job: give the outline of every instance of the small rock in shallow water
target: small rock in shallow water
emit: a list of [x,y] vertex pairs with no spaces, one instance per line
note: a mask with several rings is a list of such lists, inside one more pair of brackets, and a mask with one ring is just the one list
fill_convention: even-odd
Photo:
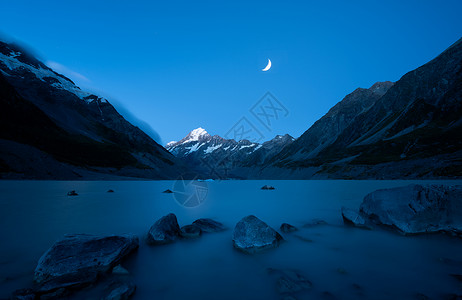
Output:
[[161,193],[172,193],[174,192],[169,189],[166,190],[165,190]]
[[275,188],[273,186],[265,185],[264,186],[260,188],[263,190],[274,190]]
[[243,252],[252,254],[267,249],[277,247],[283,239],[281,235],[265,223],[253,215],[248,216],[243,218],[236,224],[233,235],[233,244],[235,248]]
[[354,226],[359,228],[370,229],[370,226],[367,225],[365,219],[357,212],[353,210],[348,208],[342,207],[341,210],[342,215],[344,223],[348,225]]
[[66,194],[69,196],[78,196],[78,193],[74,190],[70,191]]
[[122,282],[116,282],[111,285],[108,289],[109,290],[107,296],[104,297],[103,300],[128,300],[134,293],[136,289],[136,285],[133,282],[129,281],[126,281]]
[[304,228],[309,228],[322,225],[327,225],[329,224],[325,221],[320,219],[313,219],[312,221],[303,225]]
[[180,235],[180,228],[176,217],[172,212],[156,221],[152,226],[149,231],[147,235],[146,242],[151,245],[158,245],[167,244],[175,241]]
[[288,233],[293,232],[299,230],[296,227],[287,223],[282,223],[280,227],[280,230],[285,233]]
[[112,270],[112,274],[117,275],[129,275],[129,272],[119,264],[120,265],[115,266]]
[[182,227],[181,226],[181,231],[180,233],[181,237],[186,238],[198,238],[201,234],[201,230],[198,226],[194,225],[186,225]]
[[210,233],[223,231],[227,228],[221,223],[209,218],[201,218],[193,222],[193,225],[199,227],[202,232]]

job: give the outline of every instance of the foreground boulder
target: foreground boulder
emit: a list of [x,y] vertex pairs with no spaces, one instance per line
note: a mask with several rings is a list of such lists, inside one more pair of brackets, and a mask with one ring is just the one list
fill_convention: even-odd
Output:
[[233,237],[233,244],[235,248],[243,252],[252,254],[267,249],[277,247],[283,239],[281,235],[265,223],[253,215],[249,215],[240,220],[235,227]]
[[359,215],[368,223],[383,225],[396,230],[403,234],[413,234],[439,232],[445,232],[457,235],[462,235],[462,186],[424,185],[413,184],[407,186],[389,189],[378,190],[367,195],[364,199],[360,207]]
[[132,251],[138,248],[139,244],[138,237],[133,235],[105,236],[97,236],[82,234],[76,234],[74,235],[67,235],[61,240],[55,243],[40,259],[34,273],[34,282],[35,286],[34,290],[36,294],[46,294],[58,291],[62,292],[66,290],[81,287],[87,285],[96,281],[99,275],[107,273]]
[[167,244],[175,241],[180,235],[181,231],[175,214],[171,213],[156,221],[152,226],[149,231],[147,235],[146,242],[151,245],[158,245]]
[[202,218],[193,222],[193,225],[197,226],[203,232],[209,233],[218,232],[226,230],[226,227],[221,223],[209,218]]

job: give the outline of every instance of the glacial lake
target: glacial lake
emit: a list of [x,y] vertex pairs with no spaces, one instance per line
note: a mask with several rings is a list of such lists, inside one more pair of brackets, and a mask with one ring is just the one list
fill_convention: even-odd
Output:
[[[268,273],[268,269],[295,270],[310,280],[313,285],[312,289],[295,294],[296,299],[420,299],[419,294],[435,299],[443,299],[449,294],[462,294],[462,283],[449,274],[462,274],[462,240],[442,235],[427,235],[406,237],[382,229],[366,230],[344,226],[340,211],[342,206],[357,208],[366,194],[380,188],[388,188],[416,183],[462,184],[461,181],[220,181],[200,183],[199,197],[202,202],[197,206],[185,207],[185,197],[192,190],[189,185],[185,194],[163,194],[166,189],[178,191],[181,185],[171,181],[0,181],[0,298],[7,298],[14,290],[31,286],[34,270],[40,256],[57,240],[67,233],[111,234],[134,233],[140,237],[140,248],[121,264],[132,274],[137,287],[134,299],[284,299],[276,290],[275,279]],[[298,227],[299,231],[288,234],[281,233],[286,241],[278,247],[255,255],[246,255],[235,250],[232,245],[233,228],[240,219],[250,214],[255,215],[278,231],[281,223],[286,222]],[[228,231],[206,234],[195,240],[180,240],[170,245],[149,246],[144,243],[144,236],[155,221],[170,212],[175,213],[181,226],[189,224],[199,218],[212,218],[228,226]],[[312,220],[324,220],[328,224],[311,226]],[[260,190],[264,184],[275,186],[276,190]],[[78,196],[66,196],[69,190],[77,190]]]

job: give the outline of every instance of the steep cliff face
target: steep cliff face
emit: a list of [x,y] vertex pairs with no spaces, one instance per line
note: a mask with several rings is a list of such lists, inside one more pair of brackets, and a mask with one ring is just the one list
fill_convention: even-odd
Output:
[[[0,137],[3,146],[0,155],[2,177],[11,178],[53,178],[62,179],[85,178],[89,172],[125,176],[131,176],[147,178],[174,178],[184,170],[183,166],[177,163],[177,159],[142,131],[125,120],[106,99],[81,90],[69,79],[57,73],[19,47],[0,42],[0,109],[1,121]],[[45,172],[37,171],[47,166],[37,167],[41,162],[31,158],[32,152],[49,161],[50,170]]]

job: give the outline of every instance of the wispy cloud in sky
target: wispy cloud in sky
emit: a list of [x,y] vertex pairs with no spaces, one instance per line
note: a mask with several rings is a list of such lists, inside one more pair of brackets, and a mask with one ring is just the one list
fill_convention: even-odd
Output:
[[85,76],[77,72],[76,72],[61,64],[53,61],[47,61],[46,64],[48,66],[57,72],[62,74],[72,79],[76,79],[81,81],[90,82],[90,80]]

